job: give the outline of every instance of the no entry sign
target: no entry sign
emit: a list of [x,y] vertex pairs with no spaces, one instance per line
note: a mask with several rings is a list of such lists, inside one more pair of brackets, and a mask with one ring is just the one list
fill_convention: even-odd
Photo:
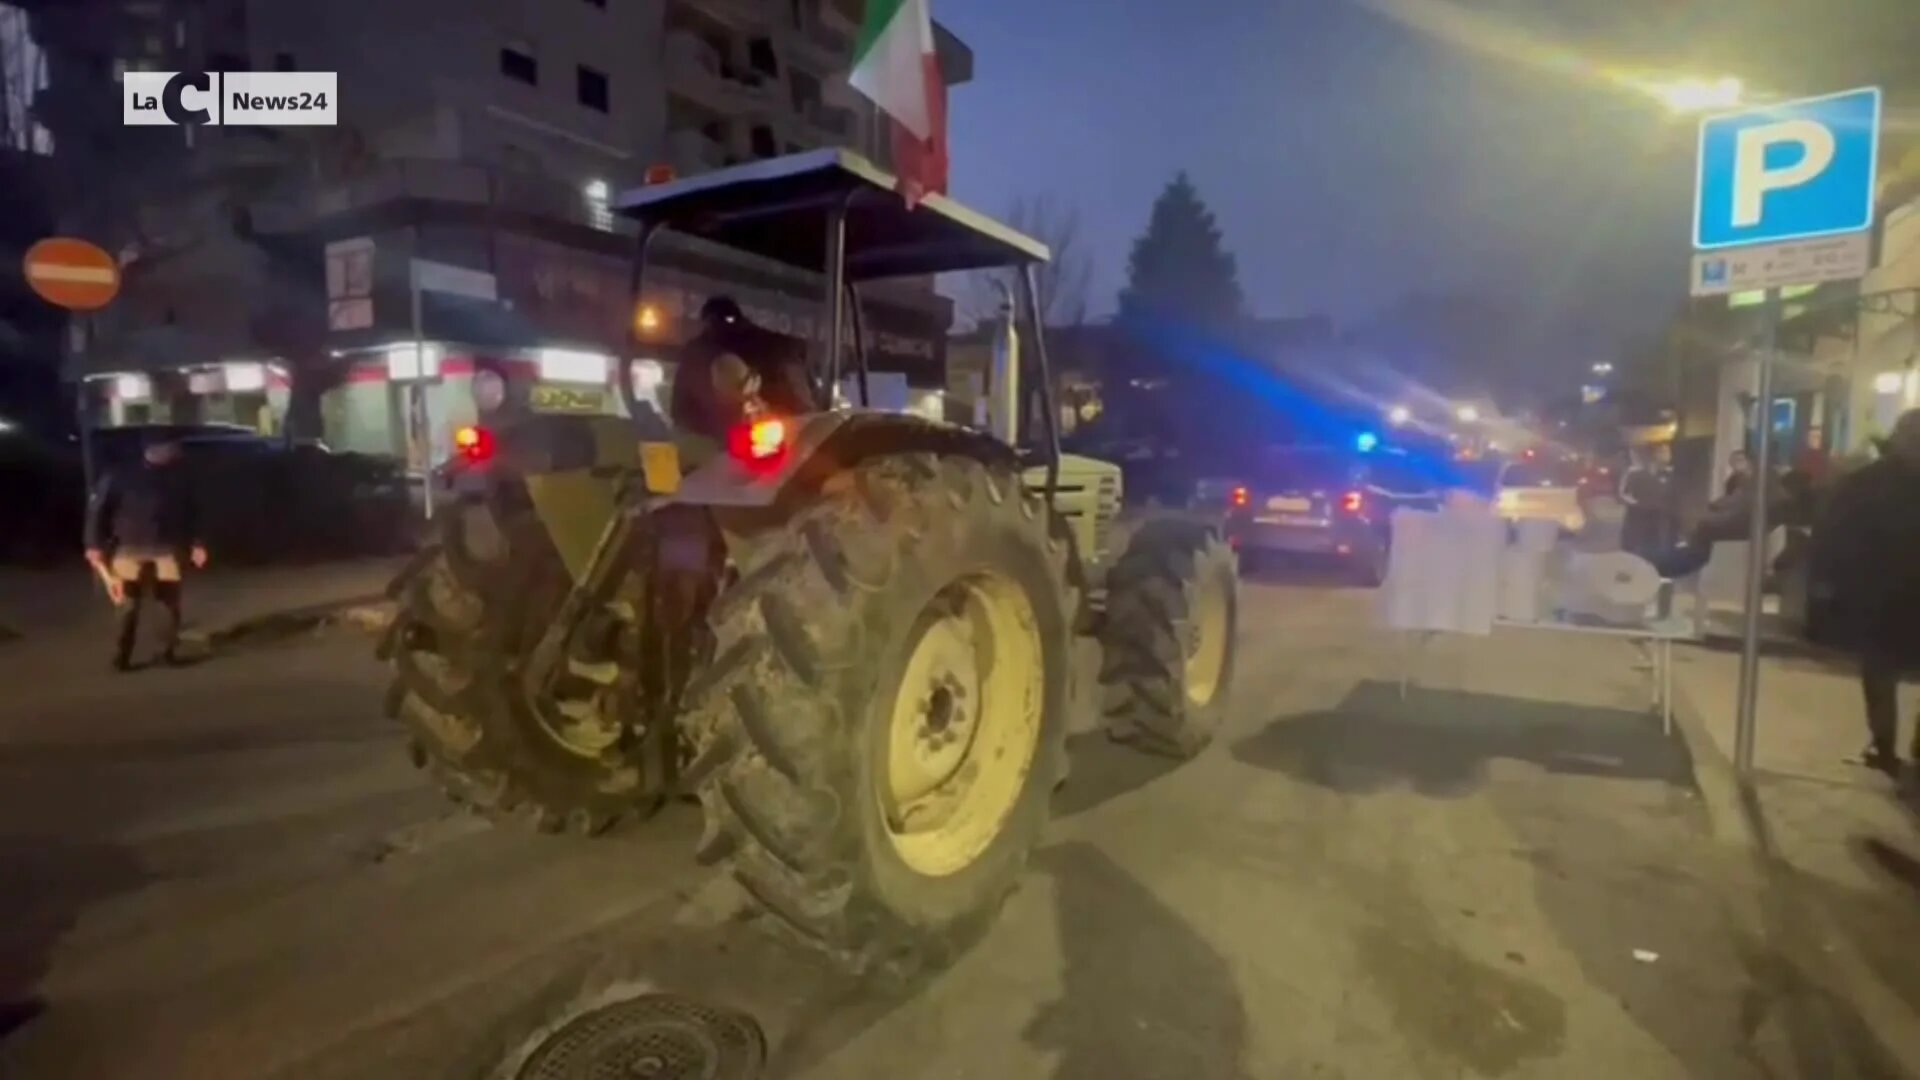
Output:
[[73,238],[55,237],[39,241],[27,251],[24,261],[24,275],[28,284],[41,298],[54,305],[71,310],[86,311],[102,308],[114,299],[120,288],[120,271],[114,257],[96,245]]

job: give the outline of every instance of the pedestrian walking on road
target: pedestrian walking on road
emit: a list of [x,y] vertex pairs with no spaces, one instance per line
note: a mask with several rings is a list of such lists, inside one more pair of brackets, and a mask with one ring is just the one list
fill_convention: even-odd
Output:
[[[1920,672],[1920,556],[1920,449],[1920,408],[1901,415],[1877,459],[1838,482],[1813,537],[1814,581],[1829,605],[1835,641],[1858,658],[1871,741],[1860,762],[1894,775],[1897,771],[1898,691],[1902,679]],[[1912,755],[1920,760],[1920,730],[1914,732]]]
[[177,648],[182,619],[182,566],[189,560],[196,569],[205,565],[209,556],[199,537],[197,509],[183,469],[179,466],[180,448],[173,442],[160,441],[149,444],[137,464],[104,476],[92,496],[85,525],[85,558],[104,581],[119,611],[113,666],[122,672],[130,669],[142,609],[149,594],[159,601],[167,616],[162,659],[171,665],[179,662]]

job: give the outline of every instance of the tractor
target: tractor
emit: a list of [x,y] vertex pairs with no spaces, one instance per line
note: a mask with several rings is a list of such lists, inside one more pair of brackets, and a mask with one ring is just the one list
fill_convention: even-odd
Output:
[[[991,269],[1012,271],[1008,315],[993,354],[988,431],[859,406],[785,416],[746,406],[724,441],[675,430],[621,377],[628,416],[529,415],[465,439],[468,462],[434,540],[394,583],[400,613],[380,647],[396,671],[387,706],[408,730],[411,757],[456,800],[487,816],[590,836],[647,817],[670,798],[696,799],[704,815],[697,858],[726,868],[769,919],[851,967],[943,964],[987,927],[1041,835],[1056,786],[1065,779],[1069,715],[1096,707],[1110,735],[1160,755],[1193,756],[1222,722],[1234,666],[1237,563],[1213,524],[1172,518],[1141,522],[1112,554],[1121,478],[1117,466],[1061,453],[1034,268],[1050,256],[1044,245],[936,194],[909,206],[889,175],[859,155],[836,148],[770,159],[636,188],[615,205],[637,223],[631,295],[643,296],[650,251],[668,231],[809,273],[819,284],[823,333],[807,363],[825,402],[843,379],[863,391],[868,371],[859,289],[888,278]],[[1077,636],[1098,638],[1099,674],[1076,671]]]

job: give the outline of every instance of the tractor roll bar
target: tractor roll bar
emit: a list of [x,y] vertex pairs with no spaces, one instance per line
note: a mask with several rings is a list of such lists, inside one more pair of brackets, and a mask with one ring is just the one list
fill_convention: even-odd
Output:
[[846,220],[849,195],[829,210],[826,231],[824,270],[826,280],[824,301],[827,319],[825,400],[830,407],[839,384],[839,370],[844,331]]
[[[622,400],[625,404],[630,423],[641,430],[643,437],[654,437],[654,433],[647,431],[642,421],[642,411],[633,383],[633,364],[645,344],[640,335],[639,314],[643,300],[642,287],[647,256],[654,238],[659,230],[654,224],[642,221],[636,236],[630,275],[630,301],[627,320],[629,355],[623,358],[617,358],[615,366]],[[671,417],[663,417],[670,425]]]
[[1061,453],[1058,413],[1055,404],[1050,365],[1041,315],[1040,294],[1035,264],[1029,261],[1022,265],[1019,277],[1020,291],[1033,339],[1038,371],[1034,393],[1038,398],[1044,425],[1044,439],[1042,446],[1046,454],[1046,485],[1044,497],[1051,508],[1057,487]]

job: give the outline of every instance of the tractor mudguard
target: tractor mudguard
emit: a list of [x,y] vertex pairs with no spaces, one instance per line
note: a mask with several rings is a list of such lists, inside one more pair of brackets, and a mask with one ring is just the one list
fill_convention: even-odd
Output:
[[624,417],[596,415],[535,415],[520,420],[498,433],[498,451],[493,467],[520,482],[570,576],[577,581],[586,573],[595,547],[608,522],[618,509],[622,479],[639,468],[641,450],[632,425]]
[[796,418],[797,431],[791,436],[787,453],[771,465],[748,465],[724,453],[712,458],[686,476],[672,502],[683,505],[744,508],[772,506],[785,492],[821,482],[830,474],[879,453],[926,452],[971,457],[988,464],[1018,468],[1018,456],[1011,448],[985,433],[908,414],[858,409],[843,409]]

